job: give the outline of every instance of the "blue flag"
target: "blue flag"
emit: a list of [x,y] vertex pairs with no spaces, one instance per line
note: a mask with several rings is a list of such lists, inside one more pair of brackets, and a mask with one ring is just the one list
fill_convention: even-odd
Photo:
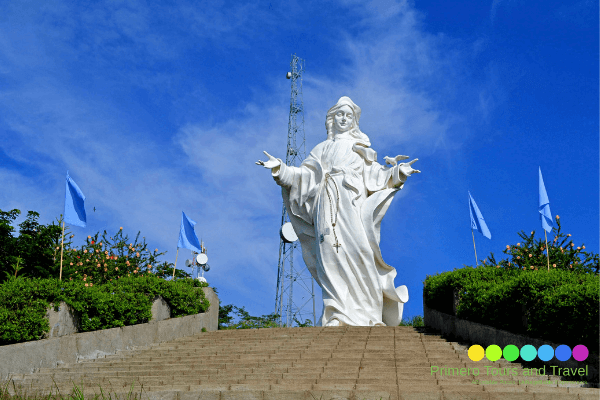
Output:
[[545,229],[548,233],[552,231],[553,226],[553,221],[550,209],[549,201],[548,197],[542,177],[541,168],[539,168],[539,209],[540,217],[543,229]]
[[471,222],[471,228],[476,230],[483,234],[483,235],[489,239],[491,239],[491,234],[480,211],[477,206],[474,200],[468,191],[469,195],[469,206]]
[[178,244],[178,248],[186,248],[198,253],[201,253],[200,244],[196,234],[194,230],[194,225],[196,225],[196,222],[190,219],[182,211],[182,218],[179,239]]
[[84,204],[85,196],[75,182],[69,176],[67,171],[66,182],[66,193],[65,197],[64,220],[66,224],[74,225],[82,227],[86,227],[86,214]]

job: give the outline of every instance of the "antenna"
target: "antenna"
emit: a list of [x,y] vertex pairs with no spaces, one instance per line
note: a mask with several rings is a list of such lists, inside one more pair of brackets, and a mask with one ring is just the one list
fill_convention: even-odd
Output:
[[[208,272],[210,269],[208,262],[207,251],[204,245],[203,241],[201,241],[201,253],[197,253],[192,251],[192,259],[185,260],[185,265],[192,268],[192,273],[193,278],[201,281],[206,283],[206,279],[204,277],[204,272]],[[197,276],[201,269],[201,276]]]
[[[314,282],[307,268],[300,262],[294,266],[294,252],[300,257],[300,249],[297,236],[291,224],[284,203],[282,210],[277,285],[275,304],[275,313],[279,314],[279,326],[292,326],[295,321],[304,323],[306,317],[312,317],[313,326],[316,325],[316,320],[314,290]],[[304,71],[304,60],[299,58],[294,54],[291,58],[291,71],[286,73],[286,78],[291,80],[291,94],[287,141],[286,166],[299,166],[306,155],[305,144],[303,103],[302,96],[302,75]],[[308,308],[312,300],[312,315]]]

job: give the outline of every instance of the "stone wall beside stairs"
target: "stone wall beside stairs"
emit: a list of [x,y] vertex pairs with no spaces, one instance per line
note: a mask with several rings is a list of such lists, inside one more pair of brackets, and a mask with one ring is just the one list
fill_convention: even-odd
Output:
[[204,313],[175,318],[165,318],[166,314],[164,300],[158,299],[153,307],[153,318],[151,322],[147,323],[82,333],[74,333],[73,315],[67,307],[63,305],[58,313],[53,311],[48,313],[51,324],[50,338],[10,345],[0,346],[0,379],[6,379],[10,374],[31,373],[41,368],[53,368],[58,365],[72,363],[87,359],[94,359],[102,356],[114,354],[122,350],[130,350],[201,333],[203,328],[209,331],[216,331],[218,326],[219,299],[211,288],[206,287],[202,289],[210,303],[209,309]]
[[[545,344],[549,345],[556,349],[559,344],[554,343],[540,339],[532,338],[516,334],[500,329],[474,322],[462,319],[456,317],[427,307],[423,301],[424,317],[424,323],[426,327],[431,328],[454,340],[459,340],[473,344],[478,344],[485,348],[490,345],[494,344],[502,348],[510,344],[512,344],[520,348],[527,344],[533,345],[536,349]],[[590,354],[587,360],[580,362],[573,359],[563,362],[558,362],[554,358],[547,362],[536,359],[539,364],[549,365],[557,365],[561,367],[574,368],[584,368],[588,366],[589,375],[586,377],[588,381],[594,382],[598,382],[598,376],[599,360],[597,355]]]

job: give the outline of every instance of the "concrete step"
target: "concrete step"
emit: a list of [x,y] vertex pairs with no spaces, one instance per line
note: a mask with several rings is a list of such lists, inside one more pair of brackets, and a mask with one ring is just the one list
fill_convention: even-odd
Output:
[[[209,332],[138,350],[121,351],[114,355],[28,374],[16,375],[11,378],[24,390],[46,396],[51,389],[70,394],[75,383],[90,399],[102,389],[116,395],[143,390],[144,397],[179,400],[190,399],[323,399],[454,399],[465,398],[490,400],[503,398],[518,399],[598,399],[600,392],[594,388],[567,387],[568,383],[546,375],[529,377],[524,382],[521,364],[505,362],[474,362],[469,359],[464,347],[410,327],[343,327],[339,328],[291,328]],[[485,376],[484,366],[516,370],[519,375]],[[452,375],[447,372],[464,370],[464,374]],[[500,385],[493,380],[507,381]],[[473,371],[479,367],[479,375]]]

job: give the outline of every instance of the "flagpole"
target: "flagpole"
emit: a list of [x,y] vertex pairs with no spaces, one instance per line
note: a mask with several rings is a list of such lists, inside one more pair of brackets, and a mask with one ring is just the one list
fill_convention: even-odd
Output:
[[63,226],[61,238],[61,255],[60,266],[59,281],[63,280],[62,279],[62,272],[63,258],[64,240],[64,236],[65,224],[63,219]]
[[545,229],[544,229],[546,244],[547,257],[548,267],[548,272],[549,270],[549,250],[547,242],[547,234]]
[[177,263],[178,252],[179,246],[177,249],[175,264],[173,272],[173,281],[175,277],[176,262]]
[[476,254],[476,250],[473,231],[471,228],[472,233],[474,248],[475,251],[476,265],[478,265],[477,255]]

